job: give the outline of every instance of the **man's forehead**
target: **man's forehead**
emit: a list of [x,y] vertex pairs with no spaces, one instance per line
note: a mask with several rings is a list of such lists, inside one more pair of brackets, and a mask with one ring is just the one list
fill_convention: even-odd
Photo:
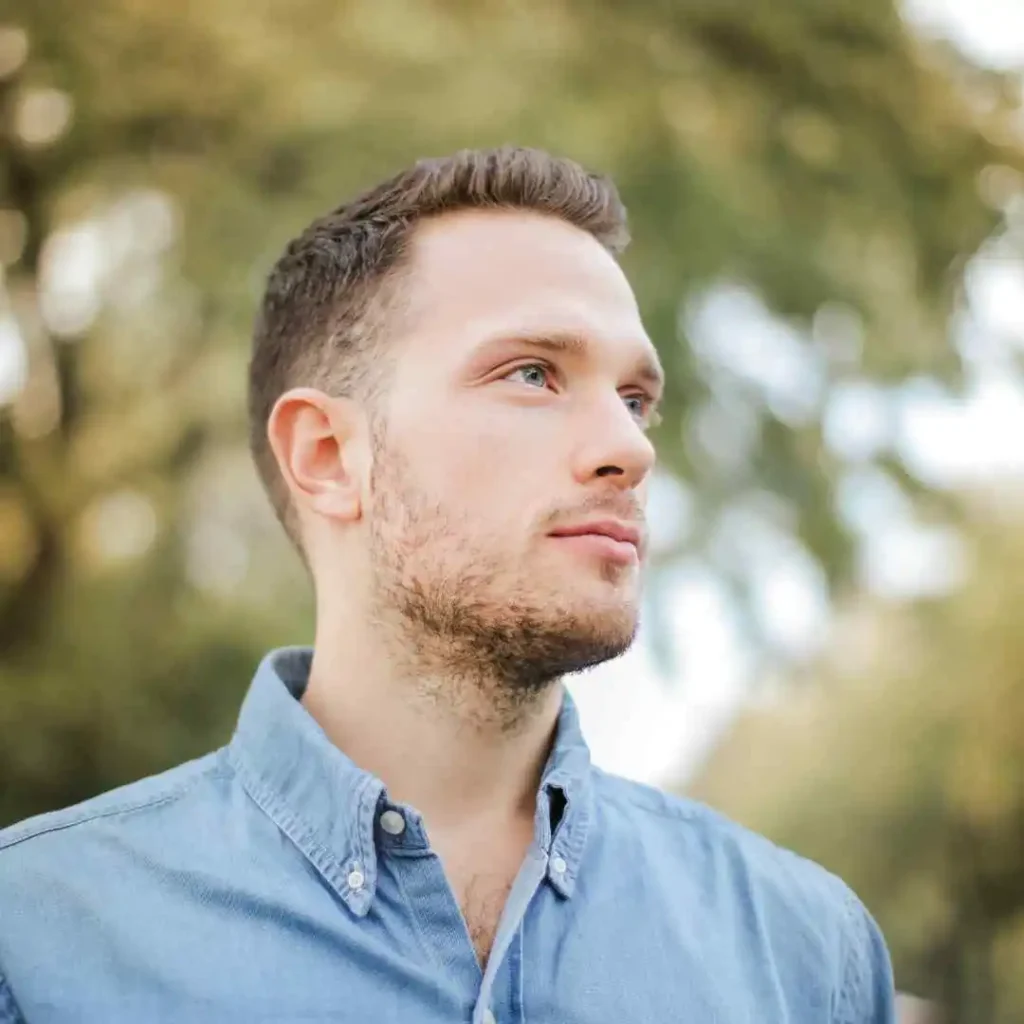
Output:
[[424,289],[428,295],[491,298],[516,295],[530,288],[544,287],[600,293],[608,300],[636,307],[632,290],[616,260],[591,234],[554,216],[519,210],[473,210],[466,210],[431,218],[418,226],[413,236],[409,266],[411,284],[415,290]]
[[468,338],[526,335],[571,337],[653,351],[643,326],[632,289],[615,259],[591,235],[554,217],[527,212],[474,210],[441,216],[417,229],[406,280],[417,328],[462,334]]

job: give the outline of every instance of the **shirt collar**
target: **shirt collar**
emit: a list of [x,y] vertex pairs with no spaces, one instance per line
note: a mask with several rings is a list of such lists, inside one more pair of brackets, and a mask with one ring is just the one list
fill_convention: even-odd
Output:
[[[378,850],[383,843],[398,853],[427,849],[427,839],[421,816],[412,808],[390,804],[383,782],[351,761],[327,736],[300,702],[307,685],[313,652],[311,647],[285,647],[270,651],[261,661],[243,703],[228,753],[248,793],[315,865],[355,914],[362,917],[369,909],[376,891]],[[553,887],[566,898],[573,893],[591,814],[590,758],[572,698],[565,691],[558,721],[556,739],[544,770],[537,801],[535,840],[548,856],[548,876]],[[400,811],[407,827],[398,838],[382,831],[378,819],[385,808]],[[554,822],[552,812],[564,808]]]
[[[548,877],[552,885],[561,895],[569,897],[573,894],[592,814],[591,762],[589,749],[583,736],[576,705],[568,691],[563,689],[563,699],[556,729],[555,741],[544,770],[538,795],[535,828],[536,841],[548,853]],[[553,821],[552,807],[563,807],[560,816]]]

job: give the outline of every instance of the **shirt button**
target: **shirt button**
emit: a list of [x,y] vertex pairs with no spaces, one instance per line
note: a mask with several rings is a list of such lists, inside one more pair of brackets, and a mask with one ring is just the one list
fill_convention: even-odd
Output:
[[565,873],[567,869],[567,862],[560,856],[554,856],[551,861],[551,868],[556,874],[561,875]]
[[394,810],[385,810],[380,817],[380,823],[383,830],[387,833],[394,836],[400,835],[404,832],[406,825],[402,814]]
[[347,878],[347,883],[350,889],[357,891],[362,889],[365,882],[365,878],[362,872],[358,869],[354,869],[349,874]]
[[485,1009],[482,1019],[482,1024],[498,1024],[494,1013],[490,1009]]

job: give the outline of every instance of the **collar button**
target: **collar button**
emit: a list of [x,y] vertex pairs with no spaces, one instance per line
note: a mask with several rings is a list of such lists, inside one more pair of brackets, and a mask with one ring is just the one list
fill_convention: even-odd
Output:
[[406,825],[403,815],[397,811],[389,809],[383,812],[380,817],[380,824],[383,831],[393,836],[399,836],[405,831]]

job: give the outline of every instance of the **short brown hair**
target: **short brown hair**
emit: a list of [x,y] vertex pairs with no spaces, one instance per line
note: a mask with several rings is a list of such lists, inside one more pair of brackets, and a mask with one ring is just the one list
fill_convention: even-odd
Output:
[[616,256],[629,244],[625,210],[613,183],[606,177],[590,173],[574,162],[532,148],[504,147],[491,150],[465,150],[445,158],[425,159],[315,221],[288,245],[270,273],[254,331],[248,386],[250,446],[257,470],[279,520],[301,555],[305,556],[289,494],[266,436],[268,418],[279,395],[296,386],[312,386],[334,395],[349,395],[370,402],[384,385],[386,363],[379,346],[387,311],[393,306],[399,273],[418,221],[463,208],[523,209],[552,215],[585,230]]

